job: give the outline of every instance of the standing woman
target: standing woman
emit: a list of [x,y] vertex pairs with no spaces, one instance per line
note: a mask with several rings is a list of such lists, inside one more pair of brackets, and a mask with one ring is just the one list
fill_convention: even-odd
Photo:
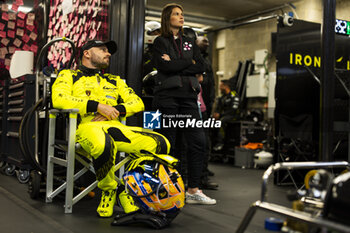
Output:
[[[197,102],[197,95],[200,90],[198,79],[202,78],[202,74],[205,70],[204,60],[201,56],[200,51],[193,38],[186,37],[182,32],[184,23],[183,8],[179,4],[172,3],[167,5],[162,9],[161,24],[161,35],[157,37],[154,43],[154,60],[158,73],[156,79],[154,102],[154,108],[159,109],[163,116],[173,116],[172,121],[185,121],[193,119],[200,120],[199,110]],[[176,135],[184,135],[186,145],[181,145],[187,148],[188,182],[188,188],[186,194],[186,203],[191,204],[216,204],[216,200],[208,197],[199,189],[202,168],[204,160],[205,144],[205,138],[203,129],[194,127],[184,128],[170,126],[170,128],[164,128],[159,131],[167,137],[171,145],[170,155],[175,156],[175,150],[176,140],[182,140]]]

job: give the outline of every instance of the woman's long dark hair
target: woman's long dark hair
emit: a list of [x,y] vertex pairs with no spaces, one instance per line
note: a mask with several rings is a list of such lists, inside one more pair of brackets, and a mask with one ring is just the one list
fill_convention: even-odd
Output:
[[[180,5],[175,3],[172,3],[165,5],[163,8],[161,16],[161,27],[160,32],[161,30],[161,36],[168,37],[172,36],[173,35],[171,30],[170,29],[170,19],[172,11],[175,8],[180,8],[183,13],[183,7]],[[183,30],[181,27],[180,31],[182,32]]]

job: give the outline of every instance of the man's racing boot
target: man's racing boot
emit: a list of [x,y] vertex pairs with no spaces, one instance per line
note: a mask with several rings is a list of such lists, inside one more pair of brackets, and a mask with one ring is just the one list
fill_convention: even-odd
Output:
[[119,195],[119,199],[120,203],[124,210],[124,211],[126,214],[138,211],[139,209],[139,207],[135,205],[133,198],[128,194],[127,194],[124,189]]
[[105,191],[102,191],[102,194],[101,201],[97,209],[97,212],[100,217],[111,217],[113,214],[113,208],[116,201],[116,190],[109,190]]

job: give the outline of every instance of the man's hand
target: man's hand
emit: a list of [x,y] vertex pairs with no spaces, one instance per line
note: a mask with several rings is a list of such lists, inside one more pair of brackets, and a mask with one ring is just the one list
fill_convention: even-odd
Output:
[[112,106],[100,103],[98,105],[97,111],[103,116],[109,120],[113,120],[117,118],[119,115],[120,114],[118,110],[113,107]]
[[91,120],[94,121],[108,121],[108,119],[104,116],[99,113],[95,114],[97,115]]

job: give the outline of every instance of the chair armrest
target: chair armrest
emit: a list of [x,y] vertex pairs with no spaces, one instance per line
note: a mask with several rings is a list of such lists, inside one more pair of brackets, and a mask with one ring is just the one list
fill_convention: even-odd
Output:
[[50,109],[49,112],[50,114],[65,113],[78,113],[79,111],[79,109]]

